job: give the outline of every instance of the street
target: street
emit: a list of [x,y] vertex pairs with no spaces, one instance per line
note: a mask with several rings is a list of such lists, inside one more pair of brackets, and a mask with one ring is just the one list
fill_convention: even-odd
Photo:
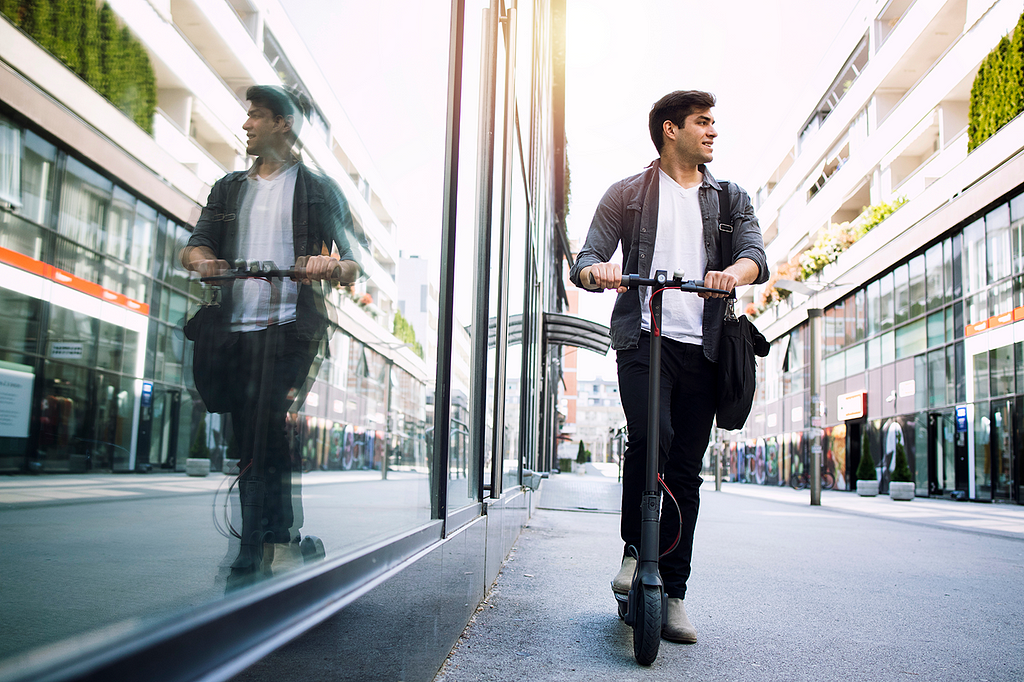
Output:
[[610,499],[619,488],[613,479],[561,475],[544,482],[539,510],[524,531],[494,588],[435,680],[441,682],[510,679],[553,680],[816,680],[976,680],[1020,682],[1024,672],[1024,507],[968,504],[925,499],[903,502],[825,491],[822,507],[809,507],[807,491],[728,483],[716,494],[712,481],[704,484],[686,605],[700,638],[696,645],[662,642],[658,659],[646,670],[632,660],[632,631],[617,617],[609,583],[619,564],[618,516],[591,502]]

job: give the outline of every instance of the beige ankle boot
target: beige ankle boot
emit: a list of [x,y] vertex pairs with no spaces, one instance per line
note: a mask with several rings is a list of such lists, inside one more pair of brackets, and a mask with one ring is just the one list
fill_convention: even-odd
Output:
[[627,556],[623,558],[620,569],[614,578],[611,583],[613,592],[623,596],[628,595],[636,568],[637,564],[637,560],[631,556]]
[[683,599],[670,597],[667,601],[667,618],[662,630],[662,638],[672,641],[691,644],[697,642],[697,634],[696,630],[688,618],[685,608]]

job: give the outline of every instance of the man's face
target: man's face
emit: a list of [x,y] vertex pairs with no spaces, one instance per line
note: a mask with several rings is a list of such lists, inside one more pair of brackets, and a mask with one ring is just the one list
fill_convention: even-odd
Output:
[[713,155],[713,143],[717,133],[714,127],[714,119],[710,109],[693,112],[687,116],[682,128],[674,128],[677,139],[666,141],[673,145],[675,151],[682,160],[698,165],[712,161]]
[[269,108],[250,103],[246,120],[242,127],[247,135],[246,153],[253,156],[262,156],[275,147],[285,133],[287,124],[285,119],[281,116],[275,117]]

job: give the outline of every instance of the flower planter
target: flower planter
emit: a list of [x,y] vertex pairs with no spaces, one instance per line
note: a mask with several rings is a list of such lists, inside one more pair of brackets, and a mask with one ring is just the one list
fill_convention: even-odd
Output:
[[892,481],[889,485],[889,494],[892,500],[907,501],[912,500],[915,496],[915,483],[911,482],[902,482]]
[[857,492],[859,496],[866,497],[874,497],[878,495],[879,484],[878,480],[857,480]]

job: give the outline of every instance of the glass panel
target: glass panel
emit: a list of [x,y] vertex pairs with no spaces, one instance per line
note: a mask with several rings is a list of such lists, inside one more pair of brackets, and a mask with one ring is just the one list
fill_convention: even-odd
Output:
[[0,203],[18,207],[21,202],[21,128],[4,118],[0,116]]
[[992,500],[992,456],[990,440],[991,430],[991,420],[989,414],[989,404],[985,402],[975,403],[975,411],[973,423],[974,435],[976,500]]
[[880,295],[880,284],[877,280],[872,282],[867,286],[866,295],[865,336],[871,336],[881,330],[881,316],[882,318]]
[[[152,266],[153,246],[156,231],[157,213],[152,207],[140,202],[137,207],[131,238],[130,263],[138,272],[149,274]],[[178,259],[176,251],[171,263],[177,263]]]
[[865,371],[866,354],[866,343],[851,347],[845,352],[846,362],[846,375],[847,377],[856,375]]
[[962,294],[962,277],[961,273],[962,259],[960,248],[962,238],[958,235],[943,241],[943,254],[944,264],[943,268],[944,290],[944,299],[947,304]]
[[927,302],[927,309],[932,310],[944,304],[944,283],[943,279],[944,267],[942,242],[939,242],[929,248],[924,255]]
[[20,217],[16,214],[5,211],[0,211],[0,246],[30,257],[40,261],[44,260],[44,247],[48,233],[41,227]]
[[1010,212],[1011,226],[1010,230],[1012,245],[1012,270],[1014,274],[1024,273],[1024,193],[1011,200],[1009,206]]
[[981,291],[980,293],[970,296],[965,299],[966,318],[966,324],[970,325],[985,321],[989,318],[988,291]]
[[988,295],[989,301],[989,316],[997,316],[1012,312],[1014,307],[1013,298],[1013,281],[1008,279],[994,285],[989,290]]
[[958,376],[956,372],[957,365],[956,358],[956,350],[955,346],[951,345],[945,348],[945,375],[946,379],[945,392],[945,404],[952,404],[958,401],[957,387],[956,382],[952,379]]
[[909,296],[910,300],[909,317],[912,318],[924,313],[926,308],[926,282],[925,259],[924,254],[917,256],[909,261],[908,265],[909,273]]
[[846,375],[845,370],[845,353],[837,353],[826,359],[824,363],[824,382],[829,383],[844,379]]
[[895,314],[895,323],[898,324],[908,320],[910,312],[910,297],[909,268],[908,264],[903,264],[893,270]]
[[18,211],[19,215],[39,225],[50,226],[55,180],[55,166],[57,151],[55,147],[30,131],[23,131],[23,141],[21,171],[21,206]]
[[895,360],[895,336],[893,332],[889,332],[881,335],[881,348],[882,364],[887,364]]
[[944,348],[930,352],[927,357],[928,369],[928,382],[927,399],[928,407],[934,407],[947,404],[946,369],[946,353]]
[[39,338],[41,314],[41,301],[15,292],[0,286],[0,347],[12,352],[3,354],[6,361],[27,364],[34,364],[27,354],[37,352]]
[[135,210],[135,197],[127,193],[119,187],[114,187],[113,196],[107,215],[106,241],[103,252],[120,260],[127,262],[131,226],[134,220]]
[[963,235],[963,256],[962,263],[964,284],[968,292],[978,292],[987,285],[987,270],[985,228],[984,219],[979,219],[964,228]]
[[49,329],[46,340],[46,351],[49,358],[66,362],[92,366],[95,360],[96,336],[95,319],[83,313],[52,304],[50,311]]
[[974,390],[976,399],[985,399],[989,397],[990,384],[989,373],[989,356],[988,352],[984,352],[973,355],[974,370],[973,374]]
[[902,358],[911,356],[922,352],[928,347],[927,340],[926,322],[923,318],[895,330],[895,352],[896,358]]
[[97,366],[102,369],[106,369],[121,373],[124,360],[124,328],[118,325],[110,323],[104,320],[98,320],[99,330],[97,346]]
[[848,311],[847,320],[847,334],[846,332],[847,343],[853,343],[861,341],[865,338],[865,327],[864,322],[866,294],[865,290],[861,289],[854,294],[852,300],[848,299],[848,305],[853,311]]
[[876,337],[869,340],[866,345],[867,347],[867,365],[868,369],[873,369],[880,366],[882,363],[882,341],[881,337]]
[[1012,465],[1013,461],[1013,426],[1012,422],[1013,414],[1010,401],[1001,401],[993,404],[991,441],[994,487],[992,494],[993,499],[1009,500],[1011,496],[1011,485],[1013,481]]
[[[39,425],[38,470],[48,472],[84,472],[90,470],[91,444],[93,437],[92,422],[88,413],[90,402],[90,369],[65,363],[47,360],[44,364],[43,394],[40,400]],[[67,512],[57,507],[63,515]]]
[[894,292],[894,279],[891,272],[879,278],[880,323],[879,328],[882,330],[890,329],[894,323],[894,307],[895,303]]
[[1011,394],[1015,392],[1015,372],[1014,349],[1013,344],[989,350],[989,364],[991,396]]
[[113,183],[69,156],[61,190],[61,201],[58,225],[58,232],[74,242],[95,251],[101,249],[105,232],[107,213],[110,208]]
[[[929,371],[928,356],[924,354],[914,356],[915,396],[915,410],[923,410],[928,408],[929,396],[928,385]],[[925,440],[919,441],[922,445],[928,441]]]
[[945,311],[940,311],[927,316],[927,346],[932,347],[941,344],[945,342]]
[[1010,215],[1009,204],[1003,204],[987,214],[985,218],[985,227],[987,236],[988,268],[988,282],[992,283],[1009,276],[1012,270],[1012,242],[1010,230]]

